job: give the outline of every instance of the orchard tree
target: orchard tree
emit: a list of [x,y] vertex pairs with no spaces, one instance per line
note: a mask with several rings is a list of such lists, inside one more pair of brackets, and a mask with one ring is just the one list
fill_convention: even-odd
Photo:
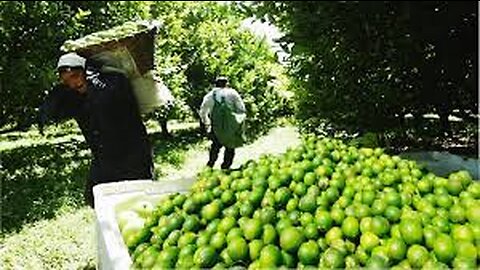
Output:
[[[467,116],[478,112],[478,88],[476,84],[478,77],[478,23],[478,2],[432,1],[428,2],[400,1],[367,2],[359,1],[309,1],[305,2],[281,1],[256,1],[253,5],[244,5],[248,15],[255,14],[276,24],[286,34],[282,39],[283,46],[290,54],[290,73],[295,81],[297,117],[306,129],[315,130],[325,119],[339,128],[351,131],[385,133],[390,132],[404,134],[404,115],[411,114],[421,122],[423,113],[432,112],[440,114],[443,131],[449,131],[448,115],[458,111],[467,122],[473,120]],[[418,129],[424,124],[419,121]]]
[[82,36],[120,24],[126,21],[148,17],[148,2],[136,1],[39,1],[0,1],[0,38],[1,42],[0,51],[0,101],[0,128],[4,128],[8,125],[12,129],[27,128],[35,121],[37,108],[46,92],[56,80],[55,68],[56,62],[61,53],[59,49],[65,40],[78,38]]
[[198,112],[204,95],[211,90],[215,78],[220,75],[227,76],[230,80],[231,86],[239,91],[245,102],[247,111],[247,132],[250,138],[268,129],[283,110],[286,98],[281,94],[281,90],[285,90],[286,82],[281,80],[284,71],[275,54],[266,41],[257,37],[247,29],[241,27],[241,22],[245,18],[243,14],[235,5],[212,2],[175,2],[163,1],[154,3],[151,9],[152,17],[163,22],[157,38],[156,57],[158,73],[181,103],[178,113],[189,114],[198,119]]

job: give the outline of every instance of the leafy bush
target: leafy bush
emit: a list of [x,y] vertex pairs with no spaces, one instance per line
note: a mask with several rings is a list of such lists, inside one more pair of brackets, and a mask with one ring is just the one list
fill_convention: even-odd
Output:
[[[254,13],[275,23],[285,34],[281,41],[290,54],[290,72],[295,81],[297,117],[304,128],[314,130],[325,118],[336,127],[353,131],[382,133],[388,131],[405,132],[404,115],[410,113],[421,122],[423,113],[439,113],[443,131],[449,129],[447,117],[457,109],[467,121],[470,113],[476,113],[478,107],[477,68],[477,2],[398,2],[391,1],[377,2],[345,1],[323,2],[312,1],[304,2],[284,2],[256,1],[253,9],[247,6],[246,10]],[[423,128],[421,123],[416,128]]]
[[240,92],[245,100],[248,112],[248,122],[250,136],[266,130],[280,112],[285,112],[284,105],[288,99],[281,96],[282,80],[275,80],[282,77],[283,71],[274,54],[265,41],[258,38],[245,29],[239,28],[244,15],[234,5],[211,2],[182,2],[116,1],[112,2],[62,1],[51,2],[43,1],[30,2],[24,1],[1,1],[0,6],[0,15],[3,19],[0,31],[0,37],[4,42],[1,53],[2,79],[0,98],[7,101],[1,104],[0,115],[0,127],[10,124],[26,128],[32,124],[35,119],[36,110],[46,91],[56,79],[54,67],[60,53],[59,49],[65,40],[78,38],[90,33],[116,26],[130,20],[152,18],[161,20],[164,24],[158,36],[156,52],[157,69],[161,77],[174,94],[178,101],[173,117],[182,119],[198,117],[197,112],[203,96],[211,87],[214,78],[221,74],[230,77],[232,86]]
[[147,3],[136,1],[129,2],[123,1],[108,2],[104,1],[91,2],[84,1],[0,1],[0,18],[2,18],[0,29],[0,39],[2,43],[0,49],[0,74],[2,75],[0,85],[0,128],[8,124],[25,128],[31,125],[35,118],[35,110],[41,102],[45,92],[56,79],[55,68],[56,62],[61,53],[59,49],[63,42],[68,39],[74,39],[96,31],[105,29],[136,18],[144,18],[148,14]]

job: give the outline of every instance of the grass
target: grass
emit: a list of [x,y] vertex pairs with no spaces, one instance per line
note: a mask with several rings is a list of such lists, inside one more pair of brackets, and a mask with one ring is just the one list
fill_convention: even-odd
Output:
[[85,207],[75,211],[61,214],[52,220],[46,219],[26,226],[20,233],[12,235],[4,239],[0,252],[1,264],[4,269],[95,269],[95,260],[96,256],[95,241],[94,212],[90,209]]
[[[3,269],[93,269],[95,265],[95,257],[94,238],[84,236],[94,236],[93,222],[94,218],[93,211],[84,205],[83,193],[91,156],[82,136],[70,121],[62,125],[49,127],[44,138],[34,129],[24,133],[1,134],[0,140],[1,217],[0,252],[0,264]],[[148,123],[149,136],[152,141],[155,159],[156,177],[161,178],[170,167],[177,168],[184,162],[186,151],[200,146],[205,139],[200,133],[196,124],[171,124],[172,138],[162,138],[157,123]]]

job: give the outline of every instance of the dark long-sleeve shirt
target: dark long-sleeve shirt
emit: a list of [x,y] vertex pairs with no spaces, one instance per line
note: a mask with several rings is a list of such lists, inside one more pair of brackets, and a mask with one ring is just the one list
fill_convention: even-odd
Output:
[[138,107],[130,82],[122,73],[97,73],[87,76],[88,85],[86,94],[82,95],[63,86],[57,86],[49,95],[41,108],[42,117],[57,121],[69,118],[74,118],[80,128],[93,155],[92,168],[92,176],[96,182],[105,182],[113,180],[151,178],[153,165],[151,147],[147,135],[146,129],[141,119]]

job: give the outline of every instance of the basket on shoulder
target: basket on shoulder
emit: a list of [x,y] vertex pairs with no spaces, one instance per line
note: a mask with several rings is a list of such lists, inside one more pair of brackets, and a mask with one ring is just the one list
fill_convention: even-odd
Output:
[[127,22],[122,25],[114,27],[110,29],[93,33],[78,39],[65,41],[60,50],[64,52],[75,52],[86,58],[94,58],[98,55],[107,52],[112,52],[120,50],[127,50],[133,59],[140,75],[142,75],[154,68],[154,60],[155,38],[156,33],[161,24],[157,21],[138,21],[136,22]]

